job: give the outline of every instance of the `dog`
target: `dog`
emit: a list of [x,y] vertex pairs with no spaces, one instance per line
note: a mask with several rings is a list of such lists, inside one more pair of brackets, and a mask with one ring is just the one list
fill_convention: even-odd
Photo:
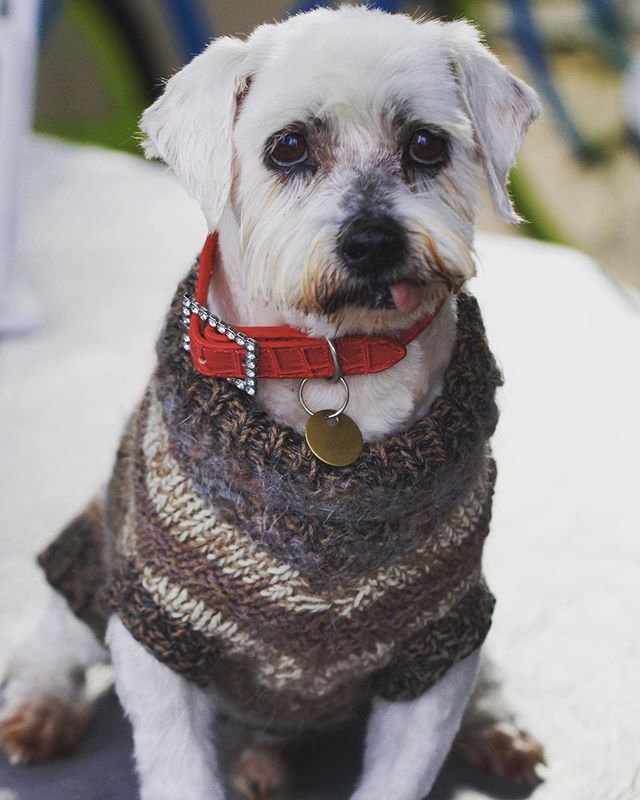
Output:
[[[459,330],[459,292],[475,271],[473,236],[479,188],[485,180],[498,216],[517,223],[506,184],[527,128],[541,111],[535,92],[501,65],[467,22],[420,21],[356,5],[319,9],[257,28],[247,40],[219,38],[168,81],[163,94],[141,117],[146,157],[162,159],[201,206],[210,231],[217,231],[217,265],[208,288],[206,310],[186,299],[187,319],[194,309],[228,323],[227,332],[246,326],[289,326],[315,340],[391,336],[429,317],[431,323],[406,346],[406,356],[385,371],[348,377],[348,412],[366,444],[408,429],[428,413],[441,394]],[[223,800],[224,790],[211,728],[217,712],[246,717],[222,698],[161,663],[133,635],[117,613],[109,617],[104,644],[71,611],[66,600],[56,593],[41,625],[11,660],[0,726],[0,744],[13,762],[26,762],[72,751],[90,716],[80,677],[92,664],[112,659],[119,698],[133,726],[135,755],[142,800]],[[521,729],[478,645],[454,663],[420,696],[396,700],[374,695],[369,705],[362,774],[351,800],[418,800],[427,795],[454,741],[469,762],[514,780],[530,780],[544,756],[541,745]],[[277,740],[263,723],[244,742],[234,768],[233,785],[248,798],[278,797],[289,781]],[[302,403],[298,378],[262,379],[252,403],[269,419],[302,435],[310,418]],[[304,402],[311,408],[334,409],[342,402],[339,385],[319,379],[305,386]]]

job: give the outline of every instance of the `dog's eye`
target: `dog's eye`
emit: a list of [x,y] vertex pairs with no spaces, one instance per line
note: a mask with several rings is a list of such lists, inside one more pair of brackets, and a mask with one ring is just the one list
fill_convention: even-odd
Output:
[[288,167],[300,164],[307,160],[308,156],[308,150],[306,141],[303,135],[298,133],[288,132],[277,139],[269,155],[271,161],[281,167]]
[[447,143],[445,138],[425,129],[422,129],[415,132],[410,141],[408,150],[410,158],[415,162],[422,165],[433,165],[442,161],[446,155],[447,149]]

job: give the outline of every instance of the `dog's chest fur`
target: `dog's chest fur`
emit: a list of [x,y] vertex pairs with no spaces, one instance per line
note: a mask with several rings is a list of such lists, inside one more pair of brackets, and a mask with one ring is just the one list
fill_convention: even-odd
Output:
[[[389,434],[406,428],[424,415],[441,390],[443,376],[450,357],[455,335],[455,302],[452,298],[439,314],[439,318],[415,341],[408,345],[406,358],[382,374],[350,377],[349,382],[350,397],[347,412],[359,427],[366,442],[379,439]],[[275,420],[302,432],[308,419],[298,400],[298,381],[264,381],[257,402]],[[318,381],[304,391],[306,400],[313,409],[338,408],[343,398],[342,388],[323,381]]]

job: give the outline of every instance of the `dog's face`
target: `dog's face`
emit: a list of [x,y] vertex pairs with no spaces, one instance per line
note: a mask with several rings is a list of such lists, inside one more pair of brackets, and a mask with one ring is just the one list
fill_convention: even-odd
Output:
[[147,155],[161,155],[200,203],[212,230],[224,214],[232,214],[238,225],[246,288],[251,298],[275,307],[294,321],[326,319],[341,329],[388,330],[406,325],[432,308],[443,293],[459,288],[474,273],[473,230],[477,192],[484,172],[499,215],[516,220],[506,189],[507,176],[528,125],[540,111],[534,92],[513,76],[480,44],[474,29],[464,23],[419,22],[359,7],[344,7],[335,11],[319,10],[257,29],[248,41],[219,39],[170,81],[163,96],[143,115]]

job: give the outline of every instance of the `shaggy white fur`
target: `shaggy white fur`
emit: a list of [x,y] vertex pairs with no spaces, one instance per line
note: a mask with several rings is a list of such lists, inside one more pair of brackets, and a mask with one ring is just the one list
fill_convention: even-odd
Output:
[[475,685],[480,657],[477,651],[452,667],[434,688],[415,701],[391,703],[378,698],[374,702],[368,724],[363,775],[351,800],[379,800],[384,797],[400,800],[418,800],[425,797],[430,790],[450,748],[452,739],[460,725],[464,711]]
[[140,781],[141,800],[177,800],[182,797],[191,800],[222,800],[224,794],[217,772],[217,759],[211,736],[215,707],[213,701],[200,689],[157,661],[128,632],[117,617],[113,616],[109,623],[106,637],[116,674],[116,685],[119,697],[132,724],[136,757],[136,766]]

